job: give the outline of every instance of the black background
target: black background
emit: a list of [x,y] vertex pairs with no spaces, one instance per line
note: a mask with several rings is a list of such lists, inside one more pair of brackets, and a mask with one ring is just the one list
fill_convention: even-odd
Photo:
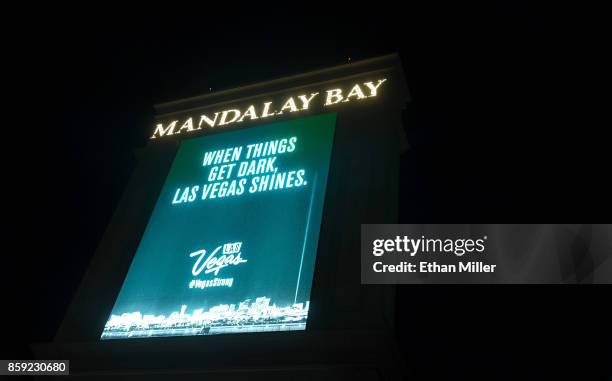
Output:
[[[29,343],[51,341],[135,166],[134,149],[145,144],[153,122],[153,104],[231,87],[398,51],[413,99],[403,116],[411,149],[402,156],[400,223],[552,223],[603,222],[611,216],[609,140],[603,133],[610,126],[592,117],[600,102],[585,85],[597,87],[590,62],[591,37],[576,25],[577,14],[558,18],[555,8],[535,9],[521,2],[499,1],[474,5],[406,4],[337,6],[291,3],[222,9],[212,8],[150,11],[114,9],[37,9],[36,17],[29,14],[5,35],[16,52],[6,56],[18,67],[5,71],[5,81],[18,82],[8,95],[24,107],[4,111],[17,119],[4,127],[17,137],[5,138],[5,149],[22,148],[4,161],[19,178],[6,186],[10,192],[5,206],[19,209],[14,223],[26,226],[29,235],[5,253],[3,279],[6,296],[4,358],[30,358]],[[610,287],[601,286],[405,286],[400,286],[397,297],[398,340],[415,379],[515,378],[602,375],[611,370]],[[13,163],[27,164],[27,169],[14,169]]]

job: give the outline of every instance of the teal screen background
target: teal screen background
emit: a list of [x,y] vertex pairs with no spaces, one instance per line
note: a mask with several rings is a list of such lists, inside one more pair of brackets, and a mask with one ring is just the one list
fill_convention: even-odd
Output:
[[[304,329],[310,297],[336,119],[335,112],[183,140],[180,145],[105,328],[101,339],[133,337],[191,335],[222,333]],[[243,195],[201,200],[203,185],[212,182],[207,179],[212,166],[202,166],[205,153],[239,146],[243,147],[241,157],[233,171],[245,160],[247,145],[283,139],[297,138],[294,151],[276,155],[274,163],[277,172],[304,170],[302,186],[249,193],[248,189],[254,176],[235,177],[235,171],[228,181],[245,178],[247,182]],[[218,274],[201,272],[197,277],[192,272],[197,257],[190,257],[190,253],[205,249],[207,254],[227,243],[240,243],[240,256],[245,262],[220,268]],[[207,281],[215,278],[233,279],[231,286],[189,287],[193,280]],[[174,203],[185,187],[199,186],[192,202]],[[211,317],[203,318],[212,309],[218,311]]]

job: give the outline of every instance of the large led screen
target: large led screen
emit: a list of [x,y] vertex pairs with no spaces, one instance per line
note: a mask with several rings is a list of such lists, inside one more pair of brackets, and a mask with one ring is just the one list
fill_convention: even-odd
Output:
[[180,145],[126,277],[100,339],[112,339],[161,336],[184,336],[252,332],[305,330],[306,326],[329,166],[336,120],[335,112],[183,140]]

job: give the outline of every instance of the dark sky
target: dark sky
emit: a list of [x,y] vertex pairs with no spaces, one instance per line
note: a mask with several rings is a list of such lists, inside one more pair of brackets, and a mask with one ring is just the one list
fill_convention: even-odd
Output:
[[[29,279],[14,299],[26,312],[38,314],[30,320],[16,318],[10,322],[23,332],[15,336],[11,357],[28,357],[27,343],[51,340],[110,219],[135,165],[134,149],[144,145],[152,127],[153,104],[324,67],[394,52],[401,56],[413,100],[404,114],[406,132],[412,149],[402,157],[401,220],[405,222],[531,222],[600,222],[611,215],[605,143],[591,134],[596,128],[575,110],[584,96],[573,89],[568,76],[574,68],[567,59],[581,53],[581,45],[545,10],[532,9],[521,2],[499,1],[472,5],[439,6],[418,4],[367,6],[355,3],[346,9],[300,3],[279,8],[258,4],[258,11],[250,8],[191,10],[149,16],[138,12],[83,10],[79,13],[48,14],[34,26],[33,40],[16,44],[20,51],[27,51],[28,69],[40,91],[32,101],[39,116],[34,130],[38,140],[46,138],[46,156],[39,155],[47,170],[43,207],[31,218],[32,228],[40,232],[40,251],[26,255],[10,254],[20,270],[8,274],[8,280]],[[575,290],[567,294],[539,290],[535,294],[553,301],[552,310],[543,319],[567,313],[573,303],[586,303],[586,309],[597,309],[599,293],[586,296]],[[440,314],[459,307],[452,301],[458,295],[439,289],[422,291],[441,299]],[[511,300],[527,292],[503,290],[504,297]],[[574,314],[570,316],[583,326],[592,321]],[[535,295],[527,303],[530,308],[538,305]],[[477,291],[478,297],[487,298],[490,294]],[[553,338],[555,330],[545,332]]]

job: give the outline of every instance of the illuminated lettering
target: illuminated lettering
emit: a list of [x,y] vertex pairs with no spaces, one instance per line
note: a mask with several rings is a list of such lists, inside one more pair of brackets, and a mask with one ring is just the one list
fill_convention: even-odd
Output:
[[155,139],[157,134],[160,138],[161,137],[165,135],[173,135],[173,131],[178,121],[172,121],[164,130],[162,123],[158,123],[154,132],[152,136],[151,135],[151,139]]
[[307,181],[304,180],[305,170],[299,169],[301,170],[276,173],[256,176],[251,179],[251,185],[248,190],[249,193],[263,192],[271,190],[282,189],[286,189],[294,187],[299,187],[307,185]]
[[327,96],[325,104],[325,106],[336,104],[342,101],[343,100],[342,91],[341,89],[333,89],[327,91]]
[[294,100],[293,97],[290,97],[282,107],[280,111],[278,113],[279,115],[283,113],[284,110],[289,109],[291,113],[292,112],[296,112],[299,110],[298,109]]
[[[222,112],[221,119],[219,123],[219,126],[221,126],[229,124],[235,122],[240,116],[241,112],[237,109],[229,109],[231,110],[226,110]],[[233,115],[232,119],[228,120],[227,119],[227,115],[228,117],[229,113],[233,113]]]
[[184,122],[184,123],[179,129],[179,130],[174,133],[177,134],[181,133],[182,130],[185,129],[188,131],[194,131],[193,125],[193,121],[191,117]]
[[354,86],[346,97],[343,101],[343,102],[347,102],[351,100],[350,99],[351,97],[355,97],[358,99],[362,99],[366,98],[366,97],[361,89],[361,88],[358,84]]
[[216,112],[214,115],[214,119],[211,119],[203,113],[200,117],[200,121],[198,125],[198,130],[202,128],[202,123],[207,123],[210,127],[214,127],[216,123],[219,113],[220,112]]
[[207,166],[212,164],[216,165],[218,164],[227,163],[240,160],[241,155],[242,151],[242,146],[214,151],[207,151],[204,155],[203,166]]
[[[311,92],[311,93],[285,98],[281,108],[276,112],[273,101],[264,102],[263,106],[252,104],[240,109],[236,108],[214,112],[211,116],[204,114],[199,115],[199,121],[196,129],[194,125],[194,117],[188,117],[177,127],[181,121],[177,120],[172,121],[167,124],[157,123],[151,139],[180,134],[184,132],[193,132],[201,129],[205,125],[212,128],[245,121],[261,119],[283,114],[309,110],[314,105],[313,100],[317,99],[319,92]],[[375,97],[379,94],[381,85],[388,80],[385,78],[353,85],[345,96],[342,88],[337,88],[326,90],[325,102],[319,107],[333,105],[341,103]]]
[[385,79],[378,80],[377,84],[375,85],[374,86],[373,82],[366,82],[365,84],[370,90],[370,97],[373,97],[377,95],[377,90],[380,85],[386,81],[386,77]]
[[[172,204],[180,204],[186,202],[193,202],[197,197],[197,193],[199,190],[199,186],[196,185],[190,188],[188,187],[184,188],[181,193],[181,188],[178,188],[175,193]],[[179,196],[180,193],[180,198]]]
[[242,122],[247,116],[250,117],[251,120],[258,119],[255,109],[255,106],[251,105],[252,106],[249,106],[247,110],[237,121],[238,122]]
[[258,159],[247,162],[242,162],[239,167],[237,175],[239,177],[249,176],[272,172],[276,171],[275,163],[276,157],[273,157],[265,159]]
[[261,117],[262,118],[264,118],[276,115],[276,112],[274,112],[270,113],[269,110],[272,103],[273,102],[265,102]]
[[237,163],[233,163],[231,164],[227,164],[219,166],[212,167],[209,173],[208,180],[208,181],[212,181],[223,180],[228,178],[231,177],[232,171],[236,164]]
[[[189,257],[198,257],[192,269],[192,274],[195,276],[199,275],[203,270],[205,274],[213,273],[216,277],[220,270],[230,265],[239,265],[248,261],[242,258],[240,251],[236,255],[232,254],[224,254],[219,257],[214,256],[221,250],[223,246],[220,246],[213,250],[207,258],[206,256],[206,250],[200,250],[190,253]],[[201,261],[205,258],[204,262]]]
[[282,154],[286,152],[294,152],[297,140],[297,137],[292,137],[286,140],[286,138],[267,142],[263,143],[259,143],[251,144],[247,145],[247,152],[246,157],[247,159],[278,154]]
[[301,95],[298,97],[302,102],[302,110],[307,110],[312,99],[318,95],[320,93],[316,92],[318,93],[312,93],[311,92],[310,97],[306,97],[306,95]]

